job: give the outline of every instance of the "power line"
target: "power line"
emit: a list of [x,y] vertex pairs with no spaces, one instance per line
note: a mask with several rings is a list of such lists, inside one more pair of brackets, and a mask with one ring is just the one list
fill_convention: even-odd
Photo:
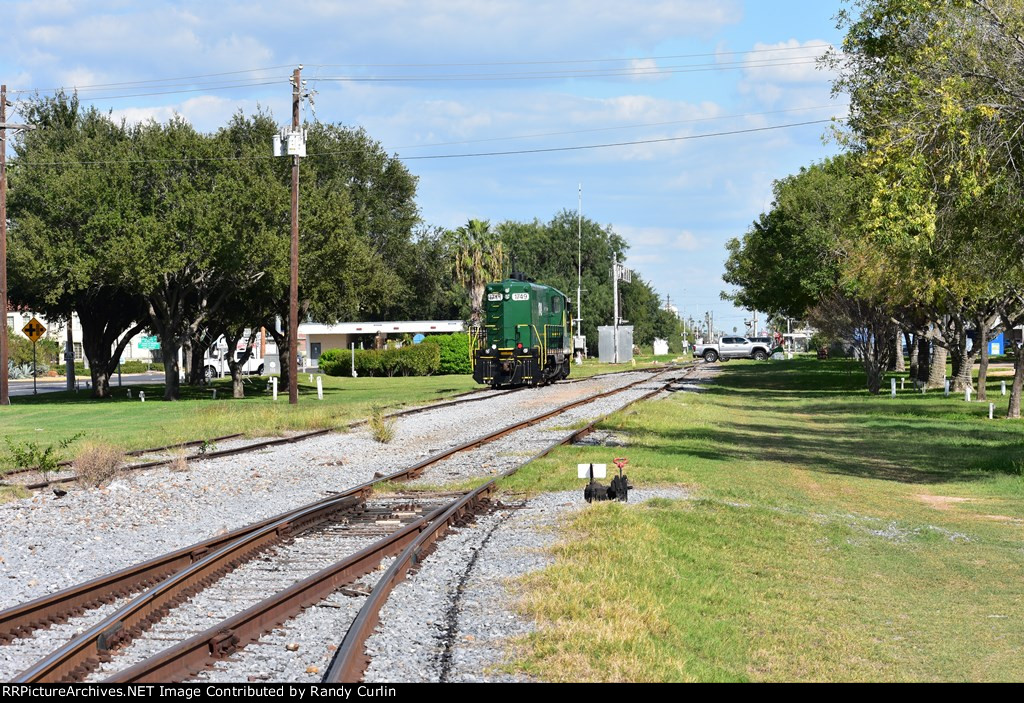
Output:
[[490,156],[496,156],[574,151],[636,145],[683,141],[714,137],[734,135],[767,131],[832,122],[830,119],[817,120],[764,127],[683,136],[590,145],[563,147],[554,147],[520,150],[472,153],[399,157],[399,159],[407,161],[412,160],[445,159]]
[[76,86],[63,86],[55,88],[34,88],[13,90],[9,93],[45,93],[54,92],[71,88],[75,90],[98,89],[118,87],[140,87],[152,83],[166,83],[176,81],[192,80],[202,78],[207,78],[284,69],[291,68],[291,65],[282,65],[269,67],[248,69],[233,71],[154,79],[141,79],[134,81],[82,85]]
[[831,44],[821,43],[800,46],[701,53],[635,57],[526,61],[486,62],[438,63],[392,63],[388,64],[376,63],[352,64],[308,64],[312,66],[330,67],[373,68],[400,67],[464,67],[487,66],[542,65],[593,63],[675,59],[684,58],[699,58],[715,56],[795,51],[819,48],[834,48]]
[[178,94],[185,93],[206,92],[272,85],[280,85],[284,80],[263,80],[265,81],[215,85],[204,85],[198,87],[164,91],[155,91],[117,95],[84,96],[79,94],[76,88],[75,92],[81,102],[93,102],[103,100],[115,100],[128,98]]
[[[574,151],[671,142],[753,133],[832,122],[831,118],[763,127],[671,137],[600,144],[502,151],[396,157],[402,161],[497,156]],[[222,161],[241,161],[271,159],[272,155],[247,156],[200,157],[192,158],[162,159],[136,159],[93,161],[71,161],[33,162],[18,160],[17,165],[27,167],[53,167],[69,165],[93,166],[122,164],[127,165],[154,163],[188,163]],[[308,158],[336,156],[355,152],[353,150],[313,153],[306,154]]]
[[574,78],[625,77],[636,77],[733,70],[812,65],[817,64],[817,57],[804,57],[804,60],[759,63],[749,62],[729,64],[706,64],[689,66],[610,69],[595,69],[509,73],[471,74],[454,74],[381,76],[330,76],[318,78],[322,81],[341,82],[459,82],[545,80]]
[[[746,61],[654,67],[637,66],[617,68],[577,69],[499,74],[470,74],[391,76],[346,76],[324,77],[316,79],[337,82],[381,82],[523,80],[542,78],[639,76],[747,68],[776,67],[811,64],[818,60],[818,55],[807,55],[784,61],[777,59],[758,59]],[[117,99],[225,89],[271,85],[288,79],[285,75],[271,81],[266,77],[256,77],[221,85],[204,84],[193,88],[194,83],[180,83],[176,82],[279,70],[288,66],[275,66],[177,77],[44,88],[26,88],[9,91],[12,95],[47,94],[63,91],[86,92],[108,92],[120,89],[142,89],[150,85],[166,84],[170,87],[181,87],[182,90],[137,92],[82,100]],[[827,43],[797,47],[680,55],[624,58],[620,59],[582,59],[559,61],[533,61],[511,62],[392,64],[310,64],[317,67],[416,68],[549,65],[661,60],[665,59],[795,51],[831,47]]]
[[586,129],[485,138],[473,140],[465,140],[412,145],[405,145],[394,147],[396,149],[424,148],[501,141],[582,134],[598,132],[676,125],[707,121],[755,117],[786,113],[808,111],[824,109],[840,109],[849,107],[848,103],[833,105],[825,105],[783,109],[771,111],[714,116],[657,122]]

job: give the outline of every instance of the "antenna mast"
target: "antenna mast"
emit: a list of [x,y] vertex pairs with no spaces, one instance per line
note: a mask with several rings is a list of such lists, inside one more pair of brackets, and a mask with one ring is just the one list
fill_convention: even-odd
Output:
[[582,232],[582,185],[579,183],[578,200],[578,273],[577,304],[576,309],[577,313],[576,326],[576,336],[582,336],[581,319],[581,283],[582,263],[581,254]]

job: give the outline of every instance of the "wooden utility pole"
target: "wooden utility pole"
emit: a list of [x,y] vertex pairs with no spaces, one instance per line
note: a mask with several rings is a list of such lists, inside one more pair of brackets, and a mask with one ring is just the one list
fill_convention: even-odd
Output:
[[0,406],[9,405],[8,359],[7,312],[8,308],[7,289],[7,263],[6,186],[6,125],[7,90],[6,85],[0,85]]
[[[299,178],[299,155],[295,153],[292,158],[291,193],[291,264],[289,310],[289,404],[297,404],[298,400],[297,377],[298,379],[297,353],[298,337],[297,333],[298,319],[299,232],[298,226]],[[301,66],[294,70],[292,80],[292,129],[297,132],[300,128]]]
[[29,130],[35,128],[27,125],[7,123],[7,88],[5,84],[0,86],[0,406],[10,405],[9,394],[8,370],[9,358],[7,328],[8,299],[7,294],[7,237],[6,190],[7,186],[6,173],[6,157],[7,129]]
[[7,88],[5,84],[0,86],[0,406],[9,405],[8,358],[9,360],[7,325],[8,300],[7,293],[7,238],[6,189],[7,185],[6,174],[6,135],[8,129],[32,129],[30,125],[11,124],[7,123]]

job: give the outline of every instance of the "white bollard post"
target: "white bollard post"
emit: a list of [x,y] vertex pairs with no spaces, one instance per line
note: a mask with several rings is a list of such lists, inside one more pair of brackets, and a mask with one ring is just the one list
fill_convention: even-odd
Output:
[[313,380],[313,375],[311,372],[309,375],[309,382],[312,383],[314,379]]
[[896,380],[894,376],[892,379],[891,377],[891,397],[894,398],[896,397]]
[[991,420],[993,419],[994,411],[994,403],[989,403],[989,419]]
[[358,376],[356,369],[355,360],[355,343],[353,342],[351,346],[351,376],[354,378]]
[[971,388],[969,385],[965,390],[965,398],[964,398],[966,402],[970,402],[971,400]]
[[272,392],[273,400],[276,401],[278,397],[278,377],[274,376],[276,377],[272,377]]
[[905,379],[901,377],[900,380],[900,389],[901,391],[904,390],[904,385]]
[[323,400],[323,396],[322,377],[318,375],[316,379],[318,399]]
[[145,395],[144,391],[140,390],[139,394],[139,398],[141,402],[145,403]]
[[212,400],[216,400],[217,398],[217,389],[212,389]]
[[950,383],[948,379],[944,381],[944,393],[945,397],[949,397],[950,391]]
[[131,388],[128,388],[127,391],[127,398],[131,399],[132,397],[132,392]]
[[1004,397],[1006,394],[1006,384],[1004,379],[1002,382],[1001,380],[1001,393]]

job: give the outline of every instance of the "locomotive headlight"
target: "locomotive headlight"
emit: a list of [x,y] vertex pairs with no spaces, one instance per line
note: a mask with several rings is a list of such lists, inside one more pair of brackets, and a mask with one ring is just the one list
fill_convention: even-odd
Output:
[[496,349],[497,347],[496,343],[492,343],[491,350]]

